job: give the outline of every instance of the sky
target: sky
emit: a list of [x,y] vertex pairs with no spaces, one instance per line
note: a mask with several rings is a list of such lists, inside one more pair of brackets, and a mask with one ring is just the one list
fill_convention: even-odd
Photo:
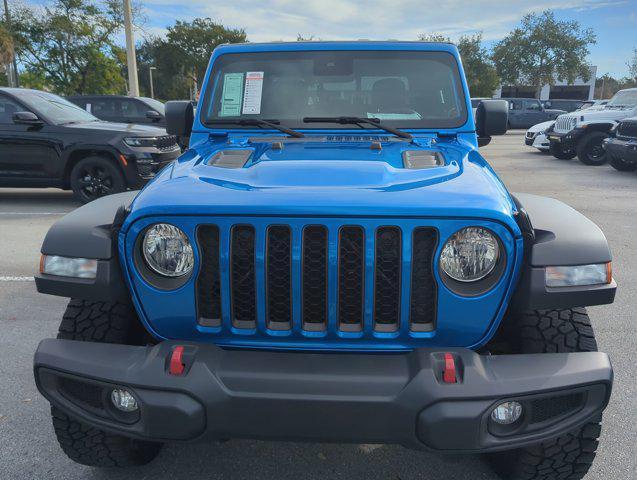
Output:
[[[163,36],[166,27],[178,20],[191,20],[197,17],[208,17],[229,27],[244,28],[251,42],[295,40],[299,34],[326,40],[368,39],[373,40],[416,40],[421,33],[435,33],[447,35],[453,40],[464,34],[470,34],[481,31],[488,48],[501,39],[516,26],[525,13],[553,9],[558,18],[564,20],[577,20],[584,28],[592,28],[597,36],[597,44],[590,47],[590,64],[598,66],[598,76],[608,73],[619,78],[628,74],[626,63],[632,56],[633,48],[637,47],[637,0],[368,0],[189,0],[178,2],[171,0],[139,0],[143,7],[143,24],[136,32],[137,40],[148,34]],[[22,0],[26,3],[47,3],[47,0]]]

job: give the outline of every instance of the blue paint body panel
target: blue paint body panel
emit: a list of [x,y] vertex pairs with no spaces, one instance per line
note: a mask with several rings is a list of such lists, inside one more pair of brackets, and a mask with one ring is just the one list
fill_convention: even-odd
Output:
[[[523,247],[521,233],[515,219],[515,205],[501,181],[478,152],[473,116],[469,114],[465,125],[451,131],[413,130],[414,142],[399,141],[381,130],[312,130],[303,141],[290,140],[277,131],[237,129],[207,129],[195,118],[190,149],[146,186],[132,204],[131,211],[120,232],[119,247],[123,269],[137,309],[147,329],[158,338],[200,341],[235,347],[290,349],[347,350],[402,350],[429,346],[480,347],[494,334],[516,286],[521,267]],[[448,290],[440,280],[437,260],[433,272],[438,283],[437,322],[433,332],[411,332],[408,325],[411,244],[407,240],[415,227],[428,226],[439,231],[436,259],[445,241],[456,231],[468,225],[484,226],[499,235],[506,257],[506,270],[494,289],[475,297],[461,297]],[[182,228],[196,248],[196,226],[206,223],[220,226],[222,323],[220,327],[203,327],[197,323],[195,275],[176,291],[162,291],[151,286],[140,276],[132,260],[137,236],[154,222],[168,222]],[[403,237],[403,258],[400,330],[392,333],[375,332],[372,327],[374,232],[378,226],[398,225]],[[328,327],[325,332],[304,332],[300,325],[300,234],[304,225],[324,224],[329,230]],[[362,332],[340,332],[337,327],[337,233],[342,225],[361,225],[365,230],[365,320]],[[267,226],[279,224],[290,225],[293,240],[292,261],[293,328],[289,331],[271,331],[266,327],[264,288],[265,277],[263,253]],[[256,235],[257,329],[236,330],[230,322],[229,273],[229,231],[232,224],[253,224]],[[226,53],[291,50],[426,50],[450,52],[460,63],[456,47],[446,44],[374,42],[302,43],[292,44],[262,44],[225,46],[215,49],[208,74],[216,58]],[[407,150],[439,151],[446,161],[442,167],[418,170],[403,169],[402,153]],[[221,149],[251,150],[251,156],[244,168],[226,169],[206,164]],[[378,135],[383,150],[371,150],[369,141],[360,141],[359,136]],[[272,136],[284,141],[284,149],[272,149]],[[472,112],[463,72],[461,73],[468,111]],[[200,265],[199,250],[195,248],[195,273]]]

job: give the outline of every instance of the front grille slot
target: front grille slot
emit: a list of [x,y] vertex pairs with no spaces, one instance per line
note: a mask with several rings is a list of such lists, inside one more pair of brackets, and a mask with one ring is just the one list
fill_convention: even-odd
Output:
[[375,247],[374,298],[374,330],[379,331],[396,331],[399,325],[400,313],[401,269],[401,233],[398,227],[382,227],[376,230]]
[[292,290],[291,280],[292,276],[291,267],[292,243],[291,232],[289,226],[270,226],[267,232],[266,282],[267,314],[267,327],[274,330],[287,330],[291,328],[292,314],[292,300],[291,296]]
[[314,225],[305,227],[303,231],[302,250],[302,313],[303,329],[311,331],[325,330],[327,326],[328,278],[328,230],[323,226]]
[[201,267],[199,275],[197,279],[197,294],[198,320],[199,324],[205,326],[219,326],[221,323],[221,299],[220,280],[219,251],[219,230],[217,226],[211,225],[202,225],[197,230],[197,238],[201,254]]
[[339,231],[338,254],[338,310],[339,328],[344,331],[356,332],[362,330],[364,310],[364,283],[365,241],[364,230],[357,226],[345,226]]
[[248,225],[237,225],[232,228],[231,245],[231,269],[230,274],[232,314],[232,325],[237,328],[256,328],[256,286],[255,263],[255,231],[253,227]]
[[410,313],[410,325],[412,331],[431,331],[435,328],[437,287],[433,271],[433,262],[434,254],[437,244],[437,229],[422,227],[414,230],[412,241],[412,261],[411,284]]

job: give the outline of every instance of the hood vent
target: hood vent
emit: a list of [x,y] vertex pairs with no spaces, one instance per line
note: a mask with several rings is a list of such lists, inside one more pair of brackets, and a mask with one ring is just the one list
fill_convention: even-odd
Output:
[[253,150],[246,149],[244,150],[224,150],[216,152],[208,161],[207,165],[223,168],[236,169],[243,168],[252,156]]
[[443,166],[445,163],[444,158],[441,153],[437,151],[415,150],[407,150],[402,153],[403,163],[403,167],[407,169],[425,169]]

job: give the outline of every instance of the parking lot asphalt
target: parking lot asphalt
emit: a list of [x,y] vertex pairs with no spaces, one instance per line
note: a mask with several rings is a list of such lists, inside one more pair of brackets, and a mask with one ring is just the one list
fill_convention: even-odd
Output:
[[[48,403],[38,394],[32,378],[32,355],[40,339],[55,336],[67,299],[37,294],[31,278],[37,266],[41,242],[49,225],[78,205],[69,193],[54,190],[0,189],[0,446],[0,479],[200,479],[369,479],[472,480],[496,478],[478,455],[442,455],[411,451],[398,446],[320,444],[234,440],[223,443],[167,445],[158,458],[147,466],[129,470],[98,470],[72,463],[59,449],[51,426]],[[614,256],[614,272],[619,288],[614,305],[589,308],[600,349],[610,354],[615,368],[615,385],[612,399],[604,418],[604,427],[596,461],[587,480],[637,479],[637,390],[636,373],[637,345],[634,313],[637,308],[637,222],[634,212],[637,202],[637,172],[623,173],[606,166],[589,168],[576,160],[561,161],[523,146],[523,131],[512,131],[481,150],[511,191],[527,192],[558,198],[582,212],[598,224],[608,237]]]

